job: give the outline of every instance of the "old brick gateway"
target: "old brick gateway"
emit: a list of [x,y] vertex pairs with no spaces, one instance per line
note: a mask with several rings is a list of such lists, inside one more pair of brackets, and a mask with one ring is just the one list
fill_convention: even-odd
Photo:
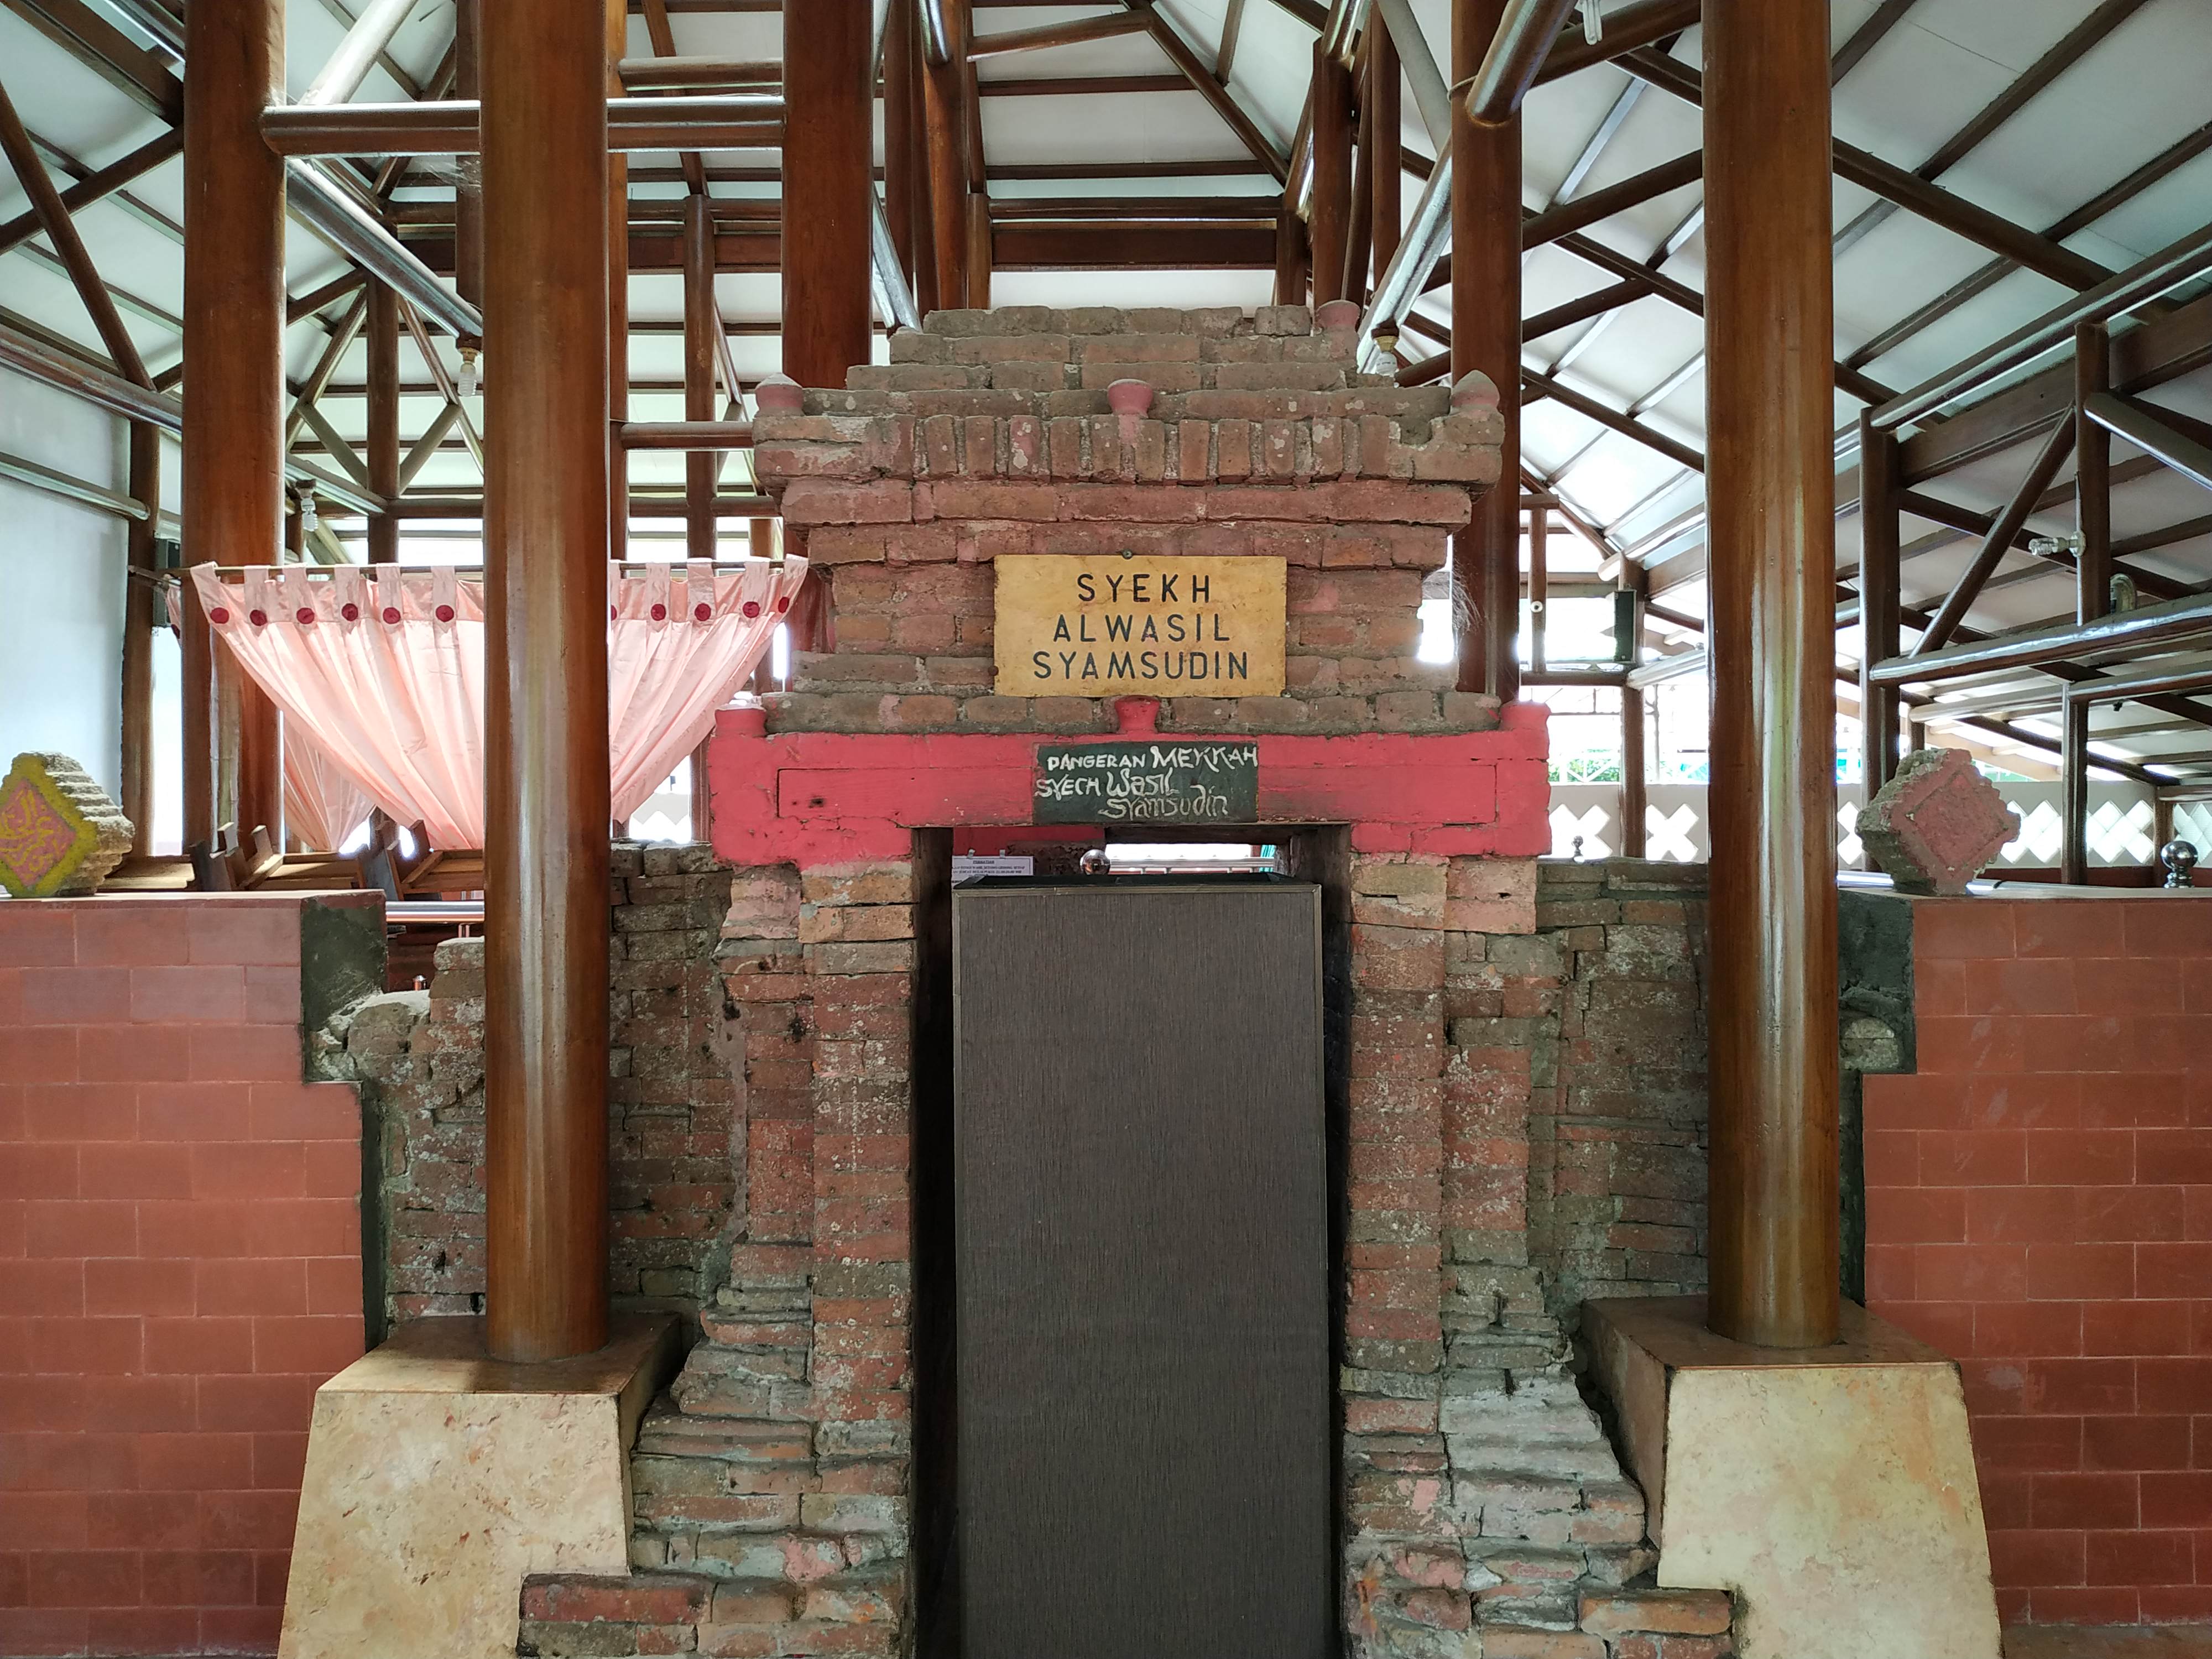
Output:
[[[904,360],[763,422],[760,453],[832,581],[838,638],[765,713],[726,714],[711,755],[714,851],[629,853],[616,919],[616,1288],[640,1305],[697,1305],[704,1334],[636,1443],[633,1579],[547,1578],[526,1590],[522,1638],[542,1653],[951,1651],[962,1607],[953,1540],[951,902],[954,848],[1057,816],[1037,781],[1108,739],[1249,755],[1251,804],[1207,837],[1267,839],[1321,896],[1326,1014],[1328,1356],[1337,1370],[1322,1464],[1335,1563],[1248,1562],[1267,1580],[1302,1572],[1353,1651],[1455,1654],[1480,1620],[1494,1652],[1634,1653],[1667,1631],[1679,1656],[1723,1650],[1726,1601],[1620,1589],[1650,1569],[1642,1504],[1563,1361],[1578,1298],[1608,1284],[1693,1291],[1702,1284],[1702,1109],[1693,873],[1656,868],[1536,888],[1547,802],[1541,711],[1459,693],[1411,658],[1420,580],[1494,462],[1486,395],[1353,385],[1335,339],[1289,310],[1265,314],[945,313],[896,349]],[[1244,699],[1009,698],[991,687],[995,559],[1090,552],[1249,560],[1280,573],[1289,623],[1283,695]],[[474,1306],[473,993],[465,947],[453,947],[428,997],[355,1015],[341,1062],[373,1090],[386,1130],[389,1304],[403,1316]],[[1014,391],[1037,367],[1188,385],[1132,423],[1089,414],[1097,393]],[[1623,1126],[1594,1099],[1616,1054],[1654,1058],[1672,1032],[1675,1103]]]

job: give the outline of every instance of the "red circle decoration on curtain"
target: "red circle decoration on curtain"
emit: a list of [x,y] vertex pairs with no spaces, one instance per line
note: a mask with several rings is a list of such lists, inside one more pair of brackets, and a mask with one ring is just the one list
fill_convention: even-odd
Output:
[[663,604],[656,603],[650,608],[650,618],[657,623],[665,621],[667,617],[667,607]]
[[263,610],[257,608],[249,612],[249,620],[256,627],[266,626],[269,619],[266,612]]
[[434,613],[436,620],[443,624],[454,621],[455,611],[453,606],[441,604],[436,609]]
[[790,607],[790,600],[788,596],[779,598],[776,603],[776,608],[778,614],[784,614],[787,612]]
[[761,605],[757,601],[749,600],[743,605],[743,614],[747,619],[757,618],[761,613]]
[[227,607],[216,606],[209,611],[209,620],[218,626],[227,623],[230,618],[230,614]]
[[349,622],[358,621],[360,616],[360,607],[356,604],[349,601],[341,607],[341,619]]
[[401,611],[396,607],[386,606],[382,612],[382,619],[387,625],[396,625],[401,622]]
[[706,602],[702,602],[695,606],[694,616],[696,622],[705,623],[710,620],[712,616],[712,607]]
[[295,621],[301,625],[311,625],[316,621],[316,615],[312,606],[301,605],[295,611]]

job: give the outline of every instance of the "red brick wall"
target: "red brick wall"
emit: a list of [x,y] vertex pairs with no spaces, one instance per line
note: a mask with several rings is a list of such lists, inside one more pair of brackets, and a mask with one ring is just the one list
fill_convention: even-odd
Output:
[[213,897],[0,903],[0,1654],[265,1652],[276,1644],[314,1388],[362,1351],[359,1113],[350,1086],[302,1083],[301,900]]
[[1922,900],[1912,906],[1917,1075],[1869,1076],[1865,1086],[1869,1305],[1962,1360],[2001,1607],[2008,1620],[2115,1623],[2212,1620],[2212,901],[2146,894],[2131,897]]

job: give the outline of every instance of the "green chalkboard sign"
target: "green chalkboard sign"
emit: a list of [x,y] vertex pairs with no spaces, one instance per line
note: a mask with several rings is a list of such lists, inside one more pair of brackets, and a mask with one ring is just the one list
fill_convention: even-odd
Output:
[[1252,742],[1183,741],[1163,738],[1039,747],[1034,788],[1035,821],[1040,823],[1110,824],[1115,823],[1237,824],[1257,821],[1257,744]]

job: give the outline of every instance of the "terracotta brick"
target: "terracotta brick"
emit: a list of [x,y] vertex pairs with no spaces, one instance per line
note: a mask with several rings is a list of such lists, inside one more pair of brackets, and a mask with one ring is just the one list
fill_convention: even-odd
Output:
[[[2039,922],[2045,920],[2043,913],[2076,908],[2060,902],[2036,905],[2016,905],[2004,901],[1977,897],[1923,901],[1914,906],[1913,951],[1917,960],[2008,957],[2015,954],[2014,912],[2024,908],[2036,912]],[[2020,954],[2077,955],[2069,951],[2028,951]],[[2039,939],[2046,936],[2047,928],[2034,933]]]
[[2081,1530],[1992,1530],[1988,1534],[1993,1579],[1999,1587],[2022,1585],[2045,1587],[2082,1583],[2086,1572],[2086,1534]]
[[2063,1301],[1984,1302],[1974,1310],[1972,1353],[1980,1356],[2020,1358],[2070,1357],[2082,1354],[2082,1310],[2080,1304]]
[[2021,1184],[2026,1180],[2028,1137],[2023,1133],[2008,1131],[1958,1132],[1930,1131],[1917,1135],[1920,1182],[1929,1186],[1955,1187]]

